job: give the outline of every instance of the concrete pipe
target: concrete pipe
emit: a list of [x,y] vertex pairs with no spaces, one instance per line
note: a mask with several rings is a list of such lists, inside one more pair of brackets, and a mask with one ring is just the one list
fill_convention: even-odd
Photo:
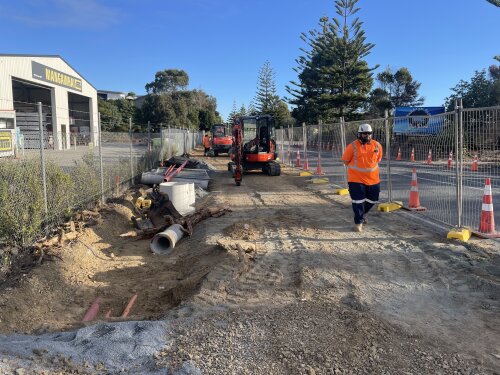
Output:
[[173,249],[178,241],[179,241],[184,237],[184,233],[180,224],[174,224],[168,228],[164,231],[156,234],[151,241],[150,245],[150,249],[155,253],[161,255],[168,255]]
[[142,173],[141,178],[141,183],[147,185],[161,184],[164,180],[164,175],[167,170],[167,168],[163,167],[162,167],[146,172]]

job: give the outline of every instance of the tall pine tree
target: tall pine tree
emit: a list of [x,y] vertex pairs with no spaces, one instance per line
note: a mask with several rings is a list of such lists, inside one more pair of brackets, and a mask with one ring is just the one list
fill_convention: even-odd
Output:
[[247,111],[244,104],[242,104],[239,110],[238,115],[241,116],[245,116],[247,115]]
[[300,123],[305,122],[315,123],[321,116],[321,106],[319,101],[321,93],[319,70],[321,61],[322,52],[325,48],[326,44],[326,34],[328,18],[324,17],[320,19],[322,31],[312,30],[307,33],[301,33],[301,38],[309,47],[309,49],[303,48],[299,49],[305,54],[296,58],[297,67],[293,69],[298,75],[298,82],[291,81],[292,86],[286,86],[286,90],[293,98],[286,98],[289,103],[295,106],[292,112],[292,116]]
[[272,116],[275,120],[276,126],[283,126],[291,123],[291,116],[287,104],[277,95],[276,88],[275,77],[276,75],[269,61],[266,61],[259,71],[257,86],[257,93],[249,107],[247,113],[251,115],[262,115],[267,114]]
[[293,113],[298,121],[316,122],[320,120],[331,120],[337,117],[344,116],[348,118],[354,118],[359,116],[359,110],[366,103],[373,82],[372,73],[378,66],[370,68],[364,59],[375,45],[366,42],[365,32],[361,29],[362,23],[355,15],[360,10],[356,6],[358,0],[336,0],[335,5],[337,17],[330,22],[326,16],[320,19],[322,30],[302,34],[302,39],[308,44],[309,49],[302,49],[305,55],[296,60],[298,64],[299,82],[291,82],[294,87],[287,86],[287,90],[293,97],[289,102],[297,107]]
[[233,100],[233,102],[232,109],[227,118],[226,122],[229,124],[233,124],[237,116],[238,118],[238,113],[236,105],[236,101]]
[[252,99],[249,105],[247,110],[247,114],[250,116],[254,116],[257,115],[258,112],[253,101]]
[[264,65],[260,68],[259,73],[257,85],[257,90],[256,95],[253,101],[256,109],[259,114],[268,114],[273,112],[276,108],[276,103],[279,99],[276,93],[275,73],[269,61],[265,61]]

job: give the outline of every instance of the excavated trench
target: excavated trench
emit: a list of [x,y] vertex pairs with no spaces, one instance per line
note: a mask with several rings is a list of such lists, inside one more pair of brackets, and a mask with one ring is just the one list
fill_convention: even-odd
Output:
[[[203,233],[194,233],[189,242],[195,245],[166,256],[151,253],[149,239],[138,239],[119,236],[132,230],[130,218],[133,214],[131,207],[134,196],[127,196],[123,201],[110,204],[100,210],[100,215],[80,233],[68,236],[71,240],[44,248],[42,260],[34,254],[26,255],[0,287],[0,333],[38,333],[71,329],[98,321],[143,320],[159,319],[192,295],[197,289],[213,265],[228,255],[215,246],[203,246]],[[88,322],[81,322],[86,314]]]

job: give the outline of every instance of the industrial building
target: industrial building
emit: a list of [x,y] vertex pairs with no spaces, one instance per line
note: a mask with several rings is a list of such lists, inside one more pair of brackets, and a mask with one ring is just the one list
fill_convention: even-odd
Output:
[[[8,131],[13,132],[12,142],[25,149],[40,148],[40,117],[43,128],[43,147],[59,150],[67,149],[73,144],[97,144],[98,134],[98,113],[97,90],[70,65],[61,57],[57,55],[34,55],[0,54],[0,156],[8,154]],[[38,112],[37,103],[42,102],[41,117]]]
[[98,90],[97,93],[98,97],[104,100],[110,100],[129,99],[133,99],[132,97],[128,97],[127,94],[128,93],[112,91],[104,90]]

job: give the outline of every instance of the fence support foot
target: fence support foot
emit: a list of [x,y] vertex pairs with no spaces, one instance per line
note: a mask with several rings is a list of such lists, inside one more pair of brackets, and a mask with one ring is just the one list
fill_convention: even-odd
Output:
[[328,178],[314,178],[310,181],[314,184],[328,184],[329,182]]
[[461,241],[466,242],[470,239],[471,235],[471,231],[470,229],[465,227],[466,228],[452,228],[450,232],[447,234],[447,238],[450,239],[457,239]]
[[338,188],[335,190],[335,194],[340,195],[348,195],[349,193],[348,189],[346,188]]
[[387,212],[389,212],[397,210],[401,208],[402,208],[403,204],[402,202],[388,202],[386,203],[382,203],[378,205],[378,211]]

